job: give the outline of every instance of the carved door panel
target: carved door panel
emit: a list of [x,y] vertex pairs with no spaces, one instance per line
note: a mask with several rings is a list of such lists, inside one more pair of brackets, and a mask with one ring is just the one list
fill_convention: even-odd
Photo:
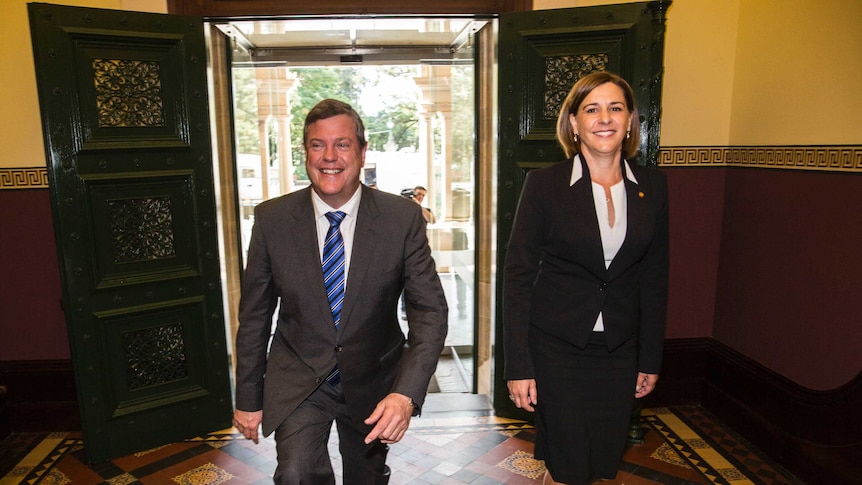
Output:
[[29,13],[65,310],[87,457],[92,461],[100,461],[230,426],[232,407],[221,288],[206,82],[206,57],[202,20],[195,18],[30,3]]
[[[641,122],[641,152],[635,162],[655,167],[657,163],[665,17],[670,1],[648,2],[501,14],[500,20],[498,52],[499,134],[499,155],[497,267],[496,349],[503,349],[502,308],[503,267],[512,224],[523,182],[528,170],[563,161],[564,154],[555,137],[555,126],[560,107],[573,84],[584,75],[597,70],[605,70],[621,74],[634,89]],[[498,351],[495,358],[494,408],[497,414],[525,419],[531,417],[510,402],[503,374],[505,355]]]

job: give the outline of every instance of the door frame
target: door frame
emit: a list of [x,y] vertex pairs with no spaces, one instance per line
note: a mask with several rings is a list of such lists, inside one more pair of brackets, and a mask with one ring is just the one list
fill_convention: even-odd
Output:
[[315,15],[367,15],[371,14],[404,15],[487,14],[496,14],[507,12],[532,11],[533,7],[533,0],[488,0],[481,3],[470,0],[437,0],[433,2],[426,2],[420,6],[407,2],[388,0],[368,0],[359,5],[354,2],[342,0],[322,0],[315,2],[308,2],[300,0],[200,0],[193,2],[181,0],[167,0],[168,13],[199,16],[205,18],[215,18],[280,16]]
[[[479,110],[481,104],[495,106],[496,98],[495,41],[497,17],[476,15],[489,22],[478,37],[474,56],[476,96],[476,134],[483,128],[489,135],[483,143],[478,135],[474,150],[474,196],[473,200],[474,238],[476,245],[474,249],[473,308],[473,344],[471,393],[491,395],[493,358],[492,317],[491,312],[480,312],[479,308],[493,308],[493,295],[490,284],[493,278],[493,221],[480,223],[479,214],[493,214],[492,208],[495,178],[480,177],[479,173],[494,174],[496,165],[495,110]],[[217,171],[221,188],[218,195],[221,207],[220,236],[224,253],[225,279],[225,301],[228,316],[226,324],[229,350],[233,371],[236,366],[235,339],[239,324],[237,317],[243,268],[239,232],[240,205],[238,201],[234,139],[233,106],[231,82],[231,54],[230,39],[217,25],[231,19],[204,20],[209,37],[208,43],[212,90],[211,108],[214,115],[213,143],[218,166]],[[342,18],[331,15],[315,15],[296,19],[305,20],[312,18]],[[243,17],[242,21],[253,21],[256,17]],[[427,15],[438,19],[447,15]],[[393,15],[389,18],[397,18],[403,15]]]

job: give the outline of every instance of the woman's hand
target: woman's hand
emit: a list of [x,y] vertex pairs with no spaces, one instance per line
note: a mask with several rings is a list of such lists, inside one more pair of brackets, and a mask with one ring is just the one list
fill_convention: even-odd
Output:
[[635,398],[641,398],[651,393],[654,389],[659,377],[659,374],[648,374],[639,372],[636,384],[636,389]]
[[535,411],[534,406],[538,403],[535,379],[524,379],[522,380],[511,380],[507,382],[510,398],[517,407],[531,412]]

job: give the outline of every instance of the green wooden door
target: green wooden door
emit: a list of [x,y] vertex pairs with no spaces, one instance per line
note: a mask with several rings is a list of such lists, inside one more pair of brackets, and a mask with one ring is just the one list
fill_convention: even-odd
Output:
[[87,457],[96,462],[230,426],[232,407],[222,299],[206,81],[206,55],[201,18],[194,18],[30,3],[29,13],[65,310]]
[[494,409],[499,415],[532,420],[531,415],[518,409],[510,402],[503,374],[505,355],[498,350],[503,348],[502,311],[503,269],[510,232],[523,182],[529,170],[564,160],[564,154],[555,137],[555,125],[559,109],[572,85],[582,76],[597,70],[613,71],[624,77],[634,89],[640,115],[642,139],[637,163],[656,167],[659,146],[660,97],[662,84],[665,20],[670,1],[660,1],[502,14],[500,18],[498,51],[499,143],[497,282],[495,347]]

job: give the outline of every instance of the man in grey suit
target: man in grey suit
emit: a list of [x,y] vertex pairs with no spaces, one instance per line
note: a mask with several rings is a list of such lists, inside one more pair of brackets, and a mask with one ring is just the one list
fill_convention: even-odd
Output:
[[[265,437],[274,431],[279,462],[273,479],[280,484],[335,484],[327,443],[333,420],[338,430],[345,485],[388,483],[389,471],[385,463],[388,445],[401,440],[412,417],[418,415],[446,337],[448,308],[427,240],[425,223],[418,205],[402,197],[377,191],[359,183],[367,147],[361,118],[348,104],[328,98],[312,108],[305,121],[304,142],[310,187],[257,205],[242,290],[237,338],[236,407],[233,425],[247,438],[257,442],[259,425]],[[403,288],[410,331],[405,339],[397,320],[397,304]],[[279,304],[277,324],[272,329],[272,315]]]

